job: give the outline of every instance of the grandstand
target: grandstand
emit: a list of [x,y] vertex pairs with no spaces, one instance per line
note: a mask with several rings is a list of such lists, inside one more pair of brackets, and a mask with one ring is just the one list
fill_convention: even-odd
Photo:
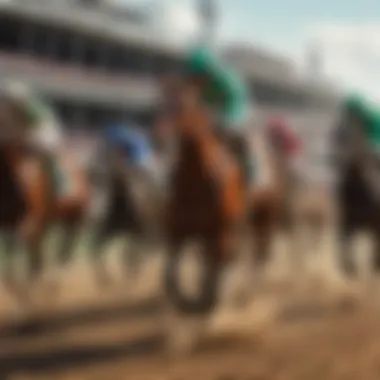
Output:
[[[70,124],[100,125],[105,122],[122,118],[142,119],[146,109],[156,101],[155,79],[163,73],[179,67],[184,53],[180,48],[160,39],[151,31],[143,14],[133,9],[123,8],[122,12],[109,2],[69,0],[9,0],[0,2],[0,81],[16,78],[20,78],[30,82],[48,96],[54,103],[65,121]],[[331,92],[301,80],[297,77],[288,63],[251,47],[235,47],[225,49],[225,56],[245,74],[259,104],[288,109],[323,108],[331,104]]]
[[[154,33],[144,12],[129,8],[118,8],[115,2],[74,0],[1,0],[0,5],[0,85],[12,78],[25,80],[33,85],[51,101],[67,126],[96,127],[108,123],[127,119],[143,123],[149,121],[149,111],[157,100],[156,79],[163,74],[179,68],[184,57],[184,47],[173,44]],[[290,62],[253,46],[235,45],[223,49],[224,57],[243,73],[254,95],[258,112],[264,118],[269,114],[280,112],[286,114],[306,138],[308,154],[313,162],[322,162],[320,147],[328,134],[332,111],[338,99],[336,92],[329,86],[301,79]]]

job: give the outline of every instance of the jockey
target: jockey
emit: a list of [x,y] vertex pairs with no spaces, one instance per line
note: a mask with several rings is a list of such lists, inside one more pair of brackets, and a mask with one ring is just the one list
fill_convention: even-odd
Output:
[[345,126],[349,125],[350,126],[354,124],[360,124],[363,128],[367,120],[367,114],[369,110],[367,102],[364,98],[359,95],[355,94],[351,94],[343,99],[342,106],[341,105],[342,111],[342,124]]
[[373,110],[370,110],[369,123],[369,125],[366,131],[367,138],[372,148],[377,155],[379,155],[380,151],[380,111],[377,109]]
[[380,147],[380,114],[377,108],[370,105],[368,101],[357,95],[351,95],[344,99],[342,106],[343,115],[341,128],[342,127],[343,129],[358,126],[358,131],[362,132],[365,139],[365,143],[368,149],[373,153],[378,152]]
[[53,186],[53,191],[57,190],[58,183],[59,179],[55,161],[53,159],[62,141],[62,133],[60,124],[52,108],[24,84],[16,82],[11,82],[2,93],[6,110],[10,112],[15,123],[14,127],[21,127],[25,132],[25,136],[28,142],[41,158]]
[[287,121],[281,118],[274,118],[269,121],[267,125],[270,139],[274,142],[274,144],[283,150],[287,157],[292,158],[299,155],[302,148],[302,144],[300,139],[296,133]]
[[125,156],[127,160],[129,160],[138,167],[146,171],[150,171],[153,160],[153,155],[149,140],[144,133],[135,128],[127,128],[122,125],[114,125],[105,129],[105,139],[109,146],[119,149]]
[[157,188],[163,188],[165,185],[165,173],[161,172],[165,169],[159,162],[154,152],[151,142],[146,134],[136,128],[127,128],[122,125],[114,125],[105,129],[105,133],[104,135],[106,143],[111,149],[118,149],[122,154],[126,164],[129,162],[138,170],[137,174],[148,184],[153,186],[149,189],[153,191]]
[[287,160],[288,166],[296,172],[294,173],[300,173],[302,170],[302,161],[301,154],[303,146],[301,140],[297,134],[291,126],[285,119],[279,117],[275,117],[277,118],[270,119],[267,125],[269,136],[270,139],[276,148],[280,150],[284,155],[284,159]]
[[246,132],[247,132],[250,121],[250,101],[249,92],[239,75],[222,63],[212,52],[205,48],[199,48],[191,51],[186,60],[184,76],[185,82],[196,87],[199,91],[202,105],[207,107],[216,117],[215,122],[218,134],[229,143],[228,145],[233,147],[232,151],[237,155],[238,161],[241,164],[246,181],[249,183],[252,172],[250,165],[252,165]]

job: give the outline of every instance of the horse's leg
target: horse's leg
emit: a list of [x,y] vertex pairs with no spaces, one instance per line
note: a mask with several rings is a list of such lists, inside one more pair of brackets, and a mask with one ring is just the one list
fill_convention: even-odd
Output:
[[[298,275],[302,269],[304,269],[305,262],[304,259],[304,247],[303,243],[307,238],[304,234],[300,237],[300,227],[305,223],[300,223],[300,221],[296,215],[289,215],[288,220],[286,224],[283,229],[288,241],[287,248],[288,257],[292,268],[295,272]],[[310,226],[306,226],[305,224],[305,229],[313,228]]]
[[272,248],[272,244],[274,240],[276,231],[278,227],[277,210],[273,208],[274,204],[263,204],[257,203],[257,208],[253,207],[250,217],[250,224],[252,240],[252,261],[253,267],[251,271],[251,277],[250,286],[253,292],[257,292],[262,286],[264,282],[266,268],[270,259]]
[[188,297],[181,291],[178,276],[178,266],[182,256],[185,240],[177,236],[176,238],[171,240],[167,254],[167,260],[164,271],[165,281],[164,279],[166,295],[176,309],[184,314],[195,316],[203,316],[211,312],[218,301],[219,286],[221,271],[223,260],[223,252],[220,251],[220,241],[213,239],[207,238],[206,241],[202,241],[202,245],[205,274],[202,280],[202,288],[199,295]]
[[31,302],[32,298],[31,297],[36,290],[35,286],[38,284],[38,280],[41,280],[44,268],[43,245],[43,241],[44,233],[40,232],[38,234],[24,241],[24,246],[26,258],[26,281],[24,285],[19,290],[19,296],[22,300],[23,303],[27,303]]
[[113,236],[114,231],[111,230],[106,220],[102,221],[100,225],[92,231],[93,236],[92,236],[90,244],[90,254],[91,256],[95,274],[97,281],[101,286],[107,286],[111,284],[112,280],[110,275],[107,271],[106,266],[104,260],[104,256],[106,251],[107,245]]
[[303,223],[307,228],[308,236],[310,240],[309,240],[312,245],[314,252],[320,252],[328,225],[328,221],[327,212],[323,209],[316,210],[314,207],[311,211],[307,210],[303,213],[302,218]]
[[126,246],[123,252],[123,264],[125,271],[126,275],[130,276],[135,279],[139,273],[141,268],[142,254],[142,237],[138,234],[131,234],[130,237],[126,242]]
[[[221,294],[226,296],[227,301],[231,299],[234,306],[241,307],[246,305],[251,298],[253,286],[252,285],[252,262],[253,258],[248,249],[250,249],[251,237],[250,230],[245,228],[237,232],[227,232],[222,240],[217,244],[211,241],[209,242],[208,249],[215,257],[222,257],[216,262],[221,263],[222,279],[221,284],[223,288]],[[231,274],[233,276],[231,282],[230,278]]]
[[274,227],[269,224],[264,224],[259,228],[255,228],[253,232],[253,285],[256,289],[260,285],[264,277],[267,266],[270,256],[271,250],[274,234]]
[[81,234],[81,230],[82,224],[80,219],[76,220],[70,220],[64,221],[61,225],[62,227],[60,239],[57,249],[57,257],[58,265],[64,268],[68,266],[71,262],[73,258],[75,248]]
[[44,266],[43,243],[43,234],[40,234],[38,237],[34,237],[34,239],[26,245],[27,256],[28,260],[27,273],[27,279],[30,284],[38,280],[41,276],[43,272]]
[[15,270],[15,263],[17,254],[17,250],[18,246],[16,236],[12,233],[7,232],[3,234],[3,254],[4,260],[3,271],[2,276],[6,285],[10,286],[14,285],[16,275]]
[[352,246],[352,240],[351,238],[353,234],[353,228],[348,222],[344,221],[341,225],[338,234],[339,243],[338,252],[338,256],[339,266],[342,271],[344,275],[350,278],[357,275],[357,269],[355,265],[354,260]]
[[373,268],[376,273],[376,274],[380,274],[380,237],[379,235],[380,231],[375,231],[377,232],[374,237],[375,242],[374,243],[374,248],[372,258],[372,264]]
[[63,273],[67,270],[69,265],[72,261],[72,259],[76,245],[75,243],[79,240],[81,229],[81,225],[80,221],[66,220],[61,222],[60,227],[61,227],[56,247],[57,247],[55,260],[55,272],[51,287],[52,291],[57,292],[61,286]]
[[274,221],[268,218],[261,223],[256,223],[252,226],[253,246],[253,253],[254,263],[260,270],[264,270],[269,260],[270,256],[271,248],[275,232],[275,228]]
[[140,265],[142,257],[142,243],[144,236],[144,226],[141,217],[135,208],[131,213],[127,213],[126,216],[129,214],[129,219],[128,224],[130,224],[129,231],[129,238],[127,242],[125,238],[126,246],[123,253],[123,261],[125,273],[128,275],[132,275],[132,277],[136,277],[140,269]]

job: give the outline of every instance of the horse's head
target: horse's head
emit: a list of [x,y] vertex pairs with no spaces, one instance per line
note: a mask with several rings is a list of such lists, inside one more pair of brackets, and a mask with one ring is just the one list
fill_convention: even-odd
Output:
[[214,140],[212,129],[213,122],[210,114],[202,108],[200,100],[199,87],[194,84],[182,83],[175,94],[175,97],[169,100],[157,119],[155,128],[156,140],[160,141],[161,145],[167,154],[172,165],[179,160],[181,162],[188,162],[192,165],[198,165],[203,156]]
[[212,133],[212,124],[213,126],[211,115],[201,106],[199,88],[194,85],[188,85],[184,87],[179,95],[176,113],[175,131],[180,141],[187,143],[193,143],[196,141],[204,140],[210,138]]

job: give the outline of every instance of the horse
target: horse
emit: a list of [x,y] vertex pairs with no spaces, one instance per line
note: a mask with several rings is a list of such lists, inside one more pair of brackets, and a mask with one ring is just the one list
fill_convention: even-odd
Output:
[[359,232],[368,232],[374,240],[374,250],[372,258],[372,264],[375,271],[380,272],[380,202],[379,171],[377,159],[369,150],[363,131],[356,125],[341,123],[334,129],[332,138],[335,155],[335,163],[337,178],[336,194],[338,219],[339,259],[339,266],[343,274],[350,279],[357,275],[357,269],[354,263],[352,248],[350,243],[353,236]]
[[249,196],[250,207],[249,210],[249,222],[252,227],[251,231],[254,247],[253,252],[256,264],[260,272],[264,270],[270,259],[271,247],[277,232],[283,227],[287,217],[287,210],[285,209],[286,189],[286,177],[282,161],[278,160],[274,150],[266,136],[257,130],[253,138],[254,151],[254,159],[256,171],[254,185],[250,191]]
[[[237,162],[215,133],[213,120],[208,113],[188,100],[192,98],[191,92],[183,91],[181,103],[173,113],[171,120],[174,133],[175,149],[174,160],[168,182],[168,194],[164,211],[163,227],[167,246],[165,251],[166,263],[164,271],[164,289],[169,300],[179,312],[192,315],[209,314],[218,302],[221,277],[226,267],[236,259],[242,225],[245,221],[246,210],[244,179]],[[179,285],[178,270],[181,257],[187,244],[194,241],[201,245],[201,255],[204,266],[204,275],[201,281],[201,290],[198,296],[185,296]]]
[[[322,240],[323,233],[330,219],[330,205],[329,198],[320,189],[315,186],[311,189],[303,171],[299,165],[302,158],[302,145],[300,140],[292,129],[280,119],[274,119],[268,123],[261,137],[261,144],[265,146],[261,150],[267,158],[268,173],[271,173],[271,180],[265,188],[261,187],[254,192],[256,207],[252,207],[255,226],[257,246],[256,252],[260,252],[263,256],[263,261],[267,262],[270,244],[273,240],[276,232],[283,232],[290,240],[289,250],[294,264],[299,268],[301,256],[298,235],[301,229],[308,233],[308,237],[312,237],[317,247]],[[255,150],[260,153],[260,148]]]
[[129,150],[125,148],[126,143],[124,134],[127,130],[116,130],[117,134],[121,131],[123,135],[118,135],[118,141],[107,141],[106,137],[96,148],[97,165],[92,168],[92,184],[95,190],[95,195],[94,199],[98,204],[91,218],[92,229],[94,233],[91,242],[90,251],[96,279],[101,286],[107,286],[113,282],[104,261],[107,244],[114,238],[118,236],[129,239],[124,241],[125,245],[122,255],[123,270],[126,275],[133,278],[137,275],[141,267],[142,250],[146,248],[147,243],[154,241],[154,233],[157,228],[157,213],[159,203],[156,196],[156,184],[149,170],[144,170],[131,154]]
[[50,219],[52,224],[58,225],[61,229],[61,238],[57,245],[58,264],[64,269],[71,263],[73,256],[75,244],[81,235],[82,229],[88,218],[89,209],[93,195],[89,173],[85,165],[80,163],[75,152],[63,149],[57,156],[57,165],[62,183],[55,200]]
[[44,256],[43,247],[44,239],[51,226],[56,223],[62,224],[63,230],[62,241],[59,247],[58,258],[59,264],[64,265],[69,261],[74,243],[77,229],[82,223],[89,197],[89,191],[87,179],[81,170],[72,163],[67,161],[65,155],[57,154],[58,165],[74,187],[68,192],[54,192],[43,165],[39,158],[23,139],[2,142],[0,146],[0,176],[1,180],[0,203],[7,206],[1,208],[0,227],[5,236],[5,248],[4,253],[6,257],[5,274],[5,282],[13,289],[19,288],[15,276],[15,254],[19,247],[20,242],[25,249],[28,263],[27,268],[27,285],[34,283],[42,276],[44,267]]

